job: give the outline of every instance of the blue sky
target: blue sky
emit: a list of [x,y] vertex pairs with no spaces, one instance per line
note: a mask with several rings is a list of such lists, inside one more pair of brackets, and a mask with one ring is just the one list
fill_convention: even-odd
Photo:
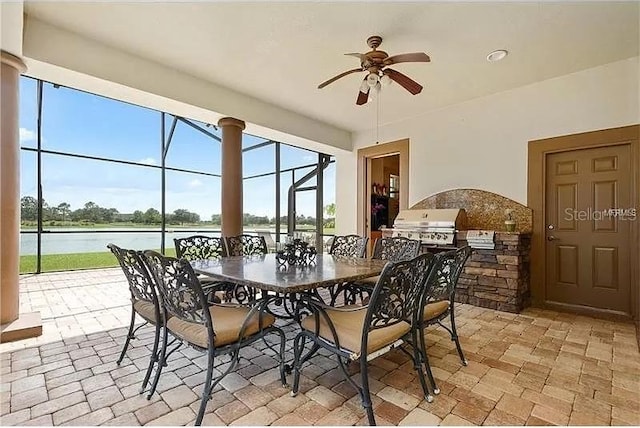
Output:
[[[161,117],[159,112],[62,87],[57,89],[45,82],[43,96],[42,149],[136,162],[151,165],[160,165],[160,125]],[[67,201],[75,210],[90,200],[104,207],[113,207],[124,213],[160,207],[160,169],[141,166],[134,166],[48,154],[43,154],[43,193],[45,201],[52,207]],[[197,213],[205,220],[220,212],[220,178],[180,172],[167,171],[167,211],[184,208]],[[178,123],[167,159],[167,166],[219,174],[221,170],[220,143],[182,123]],[[252,214],[275,216],[275,177],[271,177],[244,180],[244,211]],[[36,80],[21,78],[20,123],[20,139],[22,147],[36,147],[37,115]],[[272,172],[275,168],[274,144],[243,153],[243,176]],[[23,151],[21,157],[21,195],[37,196],[36,153]],[[281,145],[281,169],[317,162],[317,154],[303,149]],[[298,214],[315,215],[315,193],[306,192],[298,197]],[[335,201],[335,166],[331,165],[325,172],[325,205]],[[282,216],[286,213],[287,190],[291,183],[291,173],[282,174],[281,192],[281,204]],[[265,140],[245,134],[242,141],[245,147],[259,143]],[[173,117],[167,115],[167,133]],[[296,179],[308,172],[299,171]],[[211,127],[210,132],[220,134]]]

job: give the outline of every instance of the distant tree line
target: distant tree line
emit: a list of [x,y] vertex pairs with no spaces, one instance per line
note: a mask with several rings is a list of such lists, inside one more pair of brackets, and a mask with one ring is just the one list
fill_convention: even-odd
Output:
[[[137,210],[132,213],[121,213],[115,208],[104,208],[93,202],[86,202],[83,207],[72,211],[70,203],[64,202],[52,207],[43,199],[42,211],[44,222],[79,222],[101,224],[109,223],[126,222],[137,224],[160,224],[162,220],[161,212],[154,208],[150,208],[145,211]],[[38,204],[37,199],[31,196],[23,196],[21,200],[21,222],[37,222]],[[200,216],[196,213],[183,209],[178,209],[167,215],[167,224],[190,224],[202,222]],[[276,223],[276,217],[259,216],[248,213],[243,213],[243,226],[272,225]],[[335,221],[335,204],[331,204],[324,207],[324,211],[327,216],[324,220],[324,227],[334,227]],[[297,215],[296,220],[296,225],[304,225],[315,226],[316,218],[311,216]],[[221,214],[213,214],[210,222],[216,225],[221,225]],[[288,220],[288,216],[280,216],[280,223],[284,225]]]
[[[156,208],[150,208],[145,211],[137,210],[130,214],[121,213],[115,208],[108,208],[102,207],[93,202],[89,202],[85,203],[83,208],[72,210],[70,204],[65,202],[61,203],[56,206],[50,206],[47,202],[43,200],[42,210],[43,220],[48,222],[55,221],[65,222],[106,223],[129,222],[140,224],[160,224],[162,220],[161,214]],[[24,222],[33,222],[37,220],[38,204],[37,199],[31,196],[25,196],[21,198],[21,220]],[[185,209],[177,209],[171,214],[167,214],[167,222],[171,224],[197,223],[200,222],[200,216],[196,213],[191,212]]]

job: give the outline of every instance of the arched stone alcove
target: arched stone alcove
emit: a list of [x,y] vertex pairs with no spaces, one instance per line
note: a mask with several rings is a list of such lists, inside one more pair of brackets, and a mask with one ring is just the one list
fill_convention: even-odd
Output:
[[430,209],[461,208],[465,209],[467,217],[467,229],[472,230],[487,230],[504,231],[506,216],[505,210],[512,209],[512,217],[516,222],[516,232],[527,233],[532,232],[532,210],[526,206],[506,197],[487,191],[476,189],[453,189],[434,194],[413,205],[410,209]]

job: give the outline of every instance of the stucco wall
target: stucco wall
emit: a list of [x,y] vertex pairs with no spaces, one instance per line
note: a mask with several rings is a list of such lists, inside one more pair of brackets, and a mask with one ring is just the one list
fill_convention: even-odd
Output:
[[[639,57],[629,59],[544,81],[422,114],[413,118],[381,127],[380,142],[410,138],[410,175],[409,206],[434,193],[451,188],[477,188],[497,193],[525,204],[527,199],[527,143],[531,140],[640,123],[638,103]],[[356,149],[370,145],[374,141],[375,129],[353,134],[354,152],[337,156],[337,233],[356,232]],[[428,91],[418,96],[428,96]]]

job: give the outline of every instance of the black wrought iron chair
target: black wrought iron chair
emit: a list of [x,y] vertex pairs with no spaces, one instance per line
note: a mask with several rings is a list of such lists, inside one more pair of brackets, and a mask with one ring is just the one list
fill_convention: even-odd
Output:
[[332,244],[329,251],[329,254],[338,256],[351,257],[365,257],[366,251],[366,246],[368,241],[368,237],[364,237],[357,235],[348,235],[340,236],[334,236]]
[[174,243],[176,251],[177,258],[184,258],[190,261],[208,259],[218,259],[227,255],[226,249],[223,238],[219,237],[211,237],[203,235],[195,235],[185,238],[178,238],[174,239]]
[[[223,237],[211,237],[203,235],[193,235],[193,236],[182,238],[175,238],[174,242],[177,258],[183,258],[191,262],[197,260],[216,260],[227,256],[226,248]],[[207,293],[210,303],[220,303],[224,298],[224,293],[229,291],[233,286],[227,283],[222,282],[204,275],[198,275],[198,279],[203,286],[208,288]]]
[[[395,262],[405,260],[410,260],[418,256],[420,249],[420,241],[410,239],[403,237],[383,237],[376,240],[373,251],[372,258],[377,259]],[[378,277],[373,277],[360,280],[355,284],[367,287],[371,289],[377,284]]]
[[[158,363],[159,355],[158,350],[161,331],[164,325],[164,313],[161,309],[161,305],[157,294],[155,281],[149,272],[142,253],[138,251],[121,248],[111,243],[107,246],[117,259],[127,279],[131,296],[132,311],[130,325],[122,351],[117,361],[118,366],[123,360],[131,340],[135,338],[135,334],[139,328],[149,323],[155,326],[155,333],[153,347],[148,367],[140,389],[140,393],[144,392],[149,380],[155,364]],[[137,327],[134,327],[137,313],[145,322]],[[153,383],[148,397],[153,396],[157,384]]]
[[[265,255],[269,252],[265,238],[262,236],[243,234],[238,236],[224,237],[226,250],[229,256],[256,256]],[[248,301],[254,300],[258,297],[258,292],[255,288],[239,284],[229,284],[225,289],[225,301],[236,301],[239,303],[244,303]]]
[[244,234],[236,236],[230,237],[225,237],[225,243],[228,256],[240,256],[263,255],[268,253],[268,249],[264,236],[259,236]]
[[[311,314],[301,319],[302,330],[294,339],[294,377],[292,395],[298,393],[299,379],[302,365],[322,347],[336,355],[339,365],[347,380],[359,393],[370,424],[375,426],[375,418],[373,412],[369,388],[368,369],[368,361],[404,343],[408,337],[413,346],[413,353],[400,348],[411,356],[426,397],[428,390],[421,365],[416,336],[417,330],[411,328],[411,322],[420,302],[420,296],[434,256],[427,253],[410,260],[386,264],[373,291],[369,307],[347,308],[334,308],[326,305],[311,295],[302,295],[299,312],[306,311]],[[347,362],[360,360],[361,387],[349,376],[346,366]],[[311,349],[303,355],[307,338],[312,341]]]
[[[357,235],[336,235],[333,238],[328,254],[336,256],[345,257],[363,258],[366,254],[366,249],[368,238]],[[329,306],[335,306],[339,297],[342,293],[344,304],[355,304],[358,296],[362,302],[363,296],[362,290],[351,283],[340,283],[326,288],[329,294]]]
[[[467,366],[467,361],[462,350],[457,333],[455,321],[455,312],[454,303],[456,286],[465,263],[472,251],[471,247],[467,246],[462,248],[437,254],[430,277],[425,285],[424,291],[421,297],[420,309],[413,324],[420,342],[419,346],[421,357],[434,392],[437,396],[440,391],[436,384],[429,364],[424,330],[431,325],[438,324],[447,330],[451,336],[451,340],[455,342],[458,354],[463,365]],[[446,317],[450,318],[451,329],[442,323]]]
[[[265,337],[268,333],[277,333],[280,339],[278,354],[280,359],[280,373],[282,384],[286,385],[284,360],[285,338],[283,331],[274,326],[275,318],[264,310],[269,301],[265,300],[252,302],[251,306],[245,306],[229,304],[216,304],[209,306],[200,283],[188,261],[165,256],[150,250],[144,253],[150,269],[156,279],[163,304],[163,309],[170,317],[166,324],[164,345],[168,331],[180,341],[202,351],[207,351],[208,363],[201,404],[194,425],[201,425],[207,403],[214,388],[225,376],[234,370],[239,360],[239,353],[241,348]],[[224,354],[231,354],[231,362],[221,375],[213,380],[214,357]],[[166,346],[163,346],[160,353],[160,369],[168,356]],[[272,349],[270,342],[263,340],[266,345]],[[160,376],[161,370],[156,370],[156,376]]]

